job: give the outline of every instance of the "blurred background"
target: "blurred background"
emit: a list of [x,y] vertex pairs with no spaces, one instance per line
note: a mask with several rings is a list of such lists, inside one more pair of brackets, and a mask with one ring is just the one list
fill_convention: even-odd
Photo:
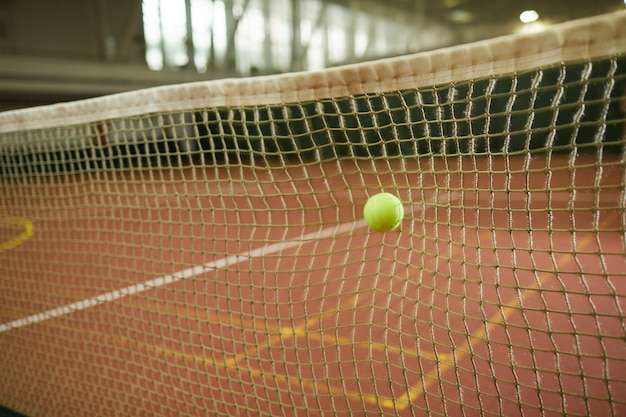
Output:
[[626,0],[282,0],[0,0],[0,111],[30,106],[84,98],[166,84],[317,69],[440,48],[523,31],[539,31],[551,24],[626,9]]

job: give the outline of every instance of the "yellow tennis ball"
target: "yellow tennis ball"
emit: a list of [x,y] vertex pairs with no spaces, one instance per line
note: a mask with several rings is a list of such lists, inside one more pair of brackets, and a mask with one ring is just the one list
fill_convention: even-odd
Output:
[[392,194],[388,193],[379,193],[369,198],[364,207],[363,212],[364,218],[368,225],[374,230],[380,232],[385,232],[394,230],[399,226],[404,216],[404,208],[399,198]]

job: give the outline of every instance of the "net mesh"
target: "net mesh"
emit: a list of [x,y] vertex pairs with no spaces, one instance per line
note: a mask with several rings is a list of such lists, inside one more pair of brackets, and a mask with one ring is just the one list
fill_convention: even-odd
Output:
[[[580,22],[533,37],[507,38],[505,44],[538,45],[550,34],[575,41],[573,57],[528,65],[502,70],[498,64],[450,82],[359,83],[356,94],[326,94],[332,87],[293,101],[252,94],[223,105],[216,97],[153,103],[159,90],[8,113],[0,121],[0,404],[33,416],[150,415],[570,415],[626,415],[626,270],[626,114],[626,17],[618,14]],[[397,232],[372,233],[361,217],[366,198],[383,190],[400,196],[407,214]],[[403,68],[424,55],[359,66],[361,72],[390,67]],[[612,50],[591,47],[598,32],[608,33],[603,42]],[[207,87],[195,85],[169,88],[175,94]],[[121,111],[106,100],[127,100]],[[502,43],[473,46],[494,51]],[[452,56],[462,48],[427,57]],[[302,82],[320,73],[295,77]],[[258,81],[266,88],[275,78]],[[320,74],[332,78],[338,70]]]

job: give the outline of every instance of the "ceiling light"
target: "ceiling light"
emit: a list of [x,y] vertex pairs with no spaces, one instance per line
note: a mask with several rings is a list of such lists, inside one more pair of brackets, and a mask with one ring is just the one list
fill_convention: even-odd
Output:
[[538,13],[534,10],[525,10],[527,11],[523,11],[520,15],[519,18],[522,23],[531,23],[537,21],[539,17]]

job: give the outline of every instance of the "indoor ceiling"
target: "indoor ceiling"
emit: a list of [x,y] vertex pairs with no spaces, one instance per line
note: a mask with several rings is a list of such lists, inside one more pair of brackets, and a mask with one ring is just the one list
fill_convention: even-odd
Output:
[[[526,10],[535,10],[538,15],[538,24],[552,24],[626,9],[626,0],[325,0],[354,9],[365,9],[371,6],[375,13],[387,11],[388,16],[403,16],[404,21],[423,29],[422,36],[437,40],[441,33],[453,34],[446,45],[464,43],[510,34],[530,25],[520,24],[520,13]],[[0,110],[105,94],[165,83],[193,81],[202,78],[220,78],[234,75],[229,73],[193,74],[183,72],[169,73],[154,73],[145,68],[130,67],[121,65],[114,67],[101,62],[59,61],[53,57],[41,58],[28,56],[28,52],[16,51],[8,53],[0,57]],[[125,38],[142,43],[143,35],[140,20],[133,32],[123,28],[119,30],[129,34]],[[9,10],[17,4],[10,0],[0,0],[0,18]],[[110,9],[117,7],[125,0],[102,0],[97,4],[108,4]],[[431,48],[423,43],[419,49],[405,51],[410,53]],[[64,0],[68,5],[79,0]],[[43,83],[48,79],[55,79],[54,83]],[[133,0],[137,5],[142,0]],[[0,35],[0,47],[3,39]]]
[[[386,4],[390,7],[403,9],[410,13],[423,13],[423,17],[443,23],[456,24],[491,24],[495,22],[508,22],[512,24],[519,22],[519,15],[521,11],[529,9],[536,10],[541,19],[551,23],[555,23],[626,9],[625,0],[470,0],[385,0]],[[351,0],[339,0],[340,3],[348,4]]]

